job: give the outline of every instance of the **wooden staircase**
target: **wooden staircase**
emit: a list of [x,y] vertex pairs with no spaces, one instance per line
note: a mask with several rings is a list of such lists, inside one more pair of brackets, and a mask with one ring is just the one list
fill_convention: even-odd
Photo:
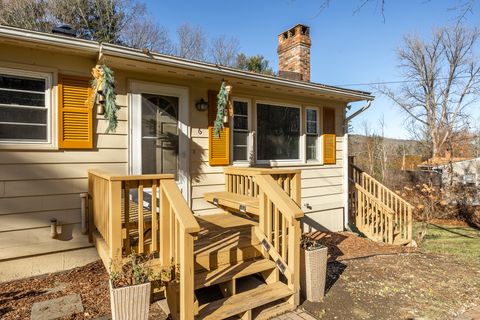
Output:
[[413,206],[397,194],[363,171],[352,163],[349,163],[349,209],[356,227],[359,231],[372,240],[397,245],[409,245],[412,241],[412,227],[413,221],[412,214]]
[[248,218],[227,213],[197,218],[201,228],[195,246],[195,273],[194,278],[196,298],[199,302],[197,319],[224,319],[234,316],[244,319],[265,319],[277,312],[290,310],[295,307],[288,303],[288,299],[296,293],[279,280],[279,272],[274,261],[265,258],[262,254],[262,248],[260,242],[253,234],[258,223]]
[[300,175],[299,171],[250,168],[225,168],[226,191],[205,194],[204,199],[225,210],[225,214],[197,218],[201,227],[195,253],[196,268],[195,277],[196,288],[206,288],[216,285],[223,296],[203,303],[199,297],[199,307],[197,317],[201,319],[225,319],[234,316],[243,319],[267,319],[295,308],[299,302],[299,241],[301,236],[299,220],[303,214],[298,205],[300,194]]
[[225,168],[226,191],[204,195],[206,200],[225,210],[223,214],[195,217],[184,199],[172,175],[151,175],[129,176],[113,175],[101,172],[89,171],[89,234],[107,268],[111,265],[114,270],[131,252],[154,255],[152,265],[160,271],[169,269],[176,277],[164,287],[154,287],[154,291],[165,294],[173,319],[267,319],[295,308],[299,303],[300,279],[300,220],[303,214],[298,204],[300,200],[300,171],[247,168]]

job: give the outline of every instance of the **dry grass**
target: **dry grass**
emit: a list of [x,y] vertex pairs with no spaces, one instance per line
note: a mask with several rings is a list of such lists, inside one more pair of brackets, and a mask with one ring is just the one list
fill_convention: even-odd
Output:
[[[428,227],[427,233],[424,239],[420,244],[420,249],[425,252],[445,254],[454,256],[466,262],[473,262],[480,263],[480,230],[466,226],[445,225],[437,223],[431,223]],[[414,235],[418,233],[421,227],[421,223],[414,223]]]

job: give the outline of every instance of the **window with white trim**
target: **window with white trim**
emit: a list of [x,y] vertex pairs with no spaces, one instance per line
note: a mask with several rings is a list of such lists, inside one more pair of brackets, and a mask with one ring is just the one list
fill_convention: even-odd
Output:
[[50,87],[50,75],[37,73],[28,72],[28,74],[0,69],[0,142],[31,143],[48,143],[50,139],[50,101],[49,97]]
[[247,101],[234,100],[233,103],[234,114],[233,121],[233,141],[232,145],[233,151],[233,161],[236,162],[249,161],[249,130],[250,132],[249,123],[249,106]]
[[318,134],[319,132],[318,109],[314,108],[305,108],[305,116],[306,124],[305,128],[306,138],[306,160],[314,160],[318,159]]
[[274,105],[263,103],[257,103],[257,160],[300,160],[300,132],[301,126],[300,119],[301,109],[297,107]]

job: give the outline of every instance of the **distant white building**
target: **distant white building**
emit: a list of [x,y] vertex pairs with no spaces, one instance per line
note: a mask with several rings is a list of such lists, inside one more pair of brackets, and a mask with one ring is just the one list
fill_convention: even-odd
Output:
[[451,158],[446,157],[446,158],[429,159],[420,165],[421,170],[437,172],[441,177],[442,185],[447,185],[451,183],[456,184],[460,183],[479,186],[480,182],[480,158],[465,159],[455,158]]

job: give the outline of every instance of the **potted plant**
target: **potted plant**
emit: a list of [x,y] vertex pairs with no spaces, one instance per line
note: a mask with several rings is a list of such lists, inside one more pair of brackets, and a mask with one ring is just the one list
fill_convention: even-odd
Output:
[[323,299],[324,295],[326,279],[327,253],[327,247],[323,246],[316,240],[311,238],[307,235],[303,235],[301,242],[301,292],[306,300],[314,302],[319,302]]
[[150,303],[151,287],[150,281],[157,280],[151,269],[148,265],[149,259],[139,255],[132,254],[127,261],[120,266],[116,271],[110,271],[110,292],[112,320],[133,319],[148,319]]

